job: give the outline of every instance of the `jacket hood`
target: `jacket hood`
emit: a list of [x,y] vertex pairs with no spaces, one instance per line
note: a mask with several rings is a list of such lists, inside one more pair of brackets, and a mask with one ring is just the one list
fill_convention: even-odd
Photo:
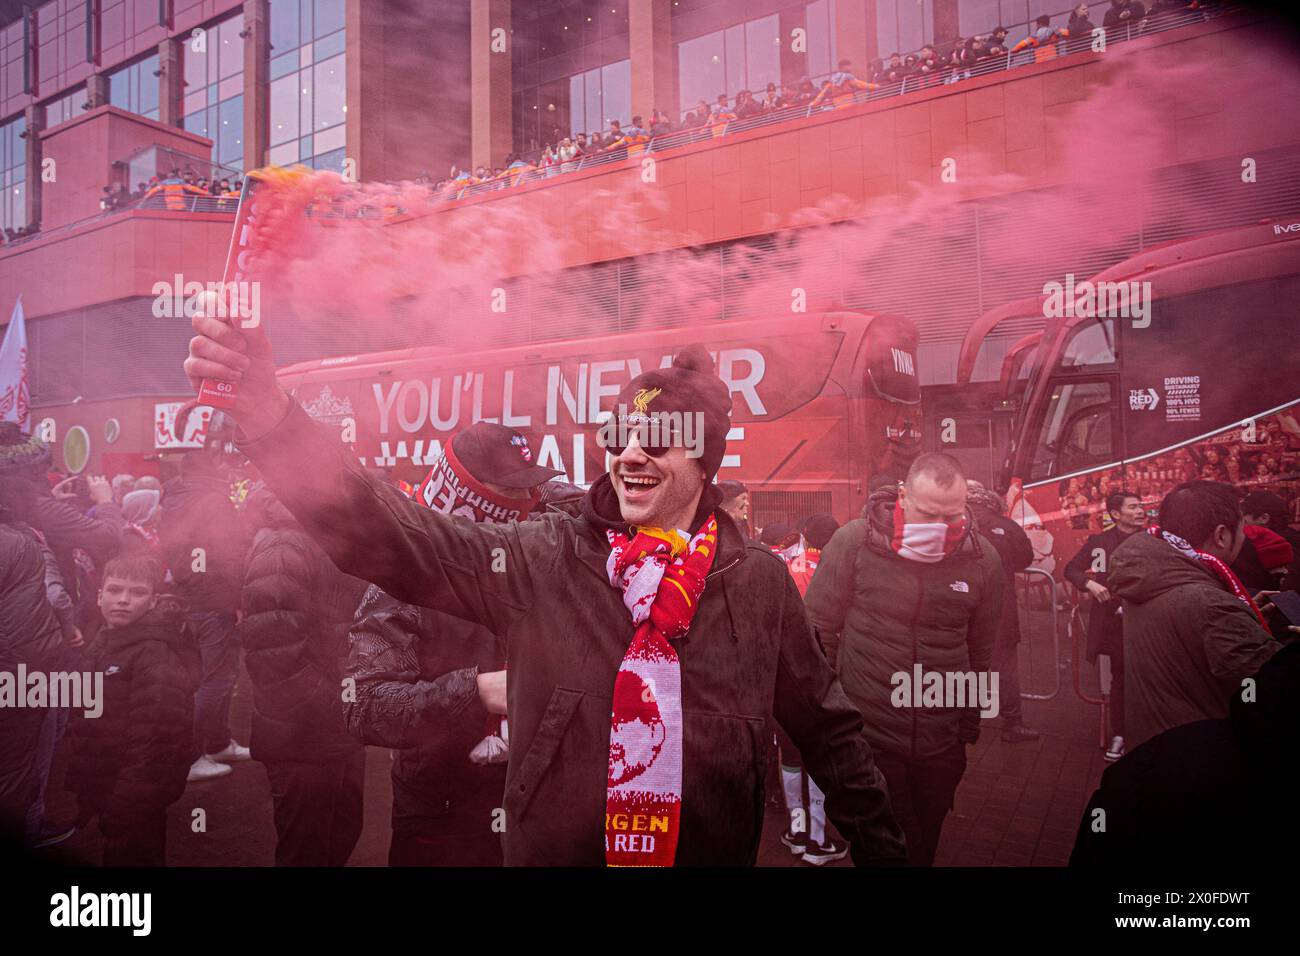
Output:
[[1174,588],[1188,585],[1211,583],[1218,587],[1224,587],[1213,574],[1199,563],[1180,554],[1162,539],[1144,532],[1134,534],[1116,549],[1111,558],[1107,587],[1117,596],[1135,603],[1145,603]]
[[[867,520],[869,531],[867,539],[868,546],[879,552],[889,554],[906,561],[889,546],[893,535],[893,513],[898,497],[897,488],[887,487],[871,493],[861,515]],[[957,547],[942,560],[947,560],[957,555],[983,555],[976,535],[977,523],[968,504],[965,512],[966,530]]]

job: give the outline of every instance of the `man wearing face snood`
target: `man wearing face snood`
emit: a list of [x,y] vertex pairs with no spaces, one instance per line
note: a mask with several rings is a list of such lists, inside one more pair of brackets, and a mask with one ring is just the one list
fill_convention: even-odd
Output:
[[901,487],[883,487],[870,496],[862,517],[840,527],[822,553],[817,572],[804,597],[810,620],[822,641],[839,639],[838,672],[844,689],[863,716],[866,737],[886,778],[894,812],[905,832],[911,866],[932,866],[943,822],[966,766],[965,746],[979,738],[979,707],[956,708],[946,694],[898,693],[916,682],[916,674],[987,674],[999,627],[1004,593],[1002,564],[993,546],[975,532],[967,505],[967,487],[958,462],[949,455],[932,453],[918,456]]
[[[343,705],[350,732],[368,744],[396,749],[392,770],[393,804],[389,866],[501,866],[502,856],[499,811],[505,785],[508,727],[504,721],[506,676],[502,642],[482,625],[399,601],[372,584],[357,610],[345,674],[356,681],[356,694]],[[535,464],[525,436],[496,423],[479,422],[456,434],[413,494],[414,499],[434,511],[488,524],[525,519],[542,497],[540,487],[561,472]]]

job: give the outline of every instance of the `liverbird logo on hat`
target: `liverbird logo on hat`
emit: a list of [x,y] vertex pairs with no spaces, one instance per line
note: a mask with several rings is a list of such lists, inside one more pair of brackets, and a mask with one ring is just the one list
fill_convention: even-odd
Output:
[[511,444],[519,448],[520,453],[524,460],[531,463],[532,459],[532,455],[531,450],[528,445],[526,437],[522,435],[517,434],[511,437]]
[[641,414],[648,414],[647,405],[662,393],[662,388],[656,387],[654,388],[643,388],[639,390],[633,399],[634,411]]

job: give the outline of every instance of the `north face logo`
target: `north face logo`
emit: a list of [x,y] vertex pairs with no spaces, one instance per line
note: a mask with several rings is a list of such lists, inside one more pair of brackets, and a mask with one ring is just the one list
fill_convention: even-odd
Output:
[[955,581],[950,583],[950,587],[953,591],[963,593],[969,593],[969,586],[967,582],[963,581]]

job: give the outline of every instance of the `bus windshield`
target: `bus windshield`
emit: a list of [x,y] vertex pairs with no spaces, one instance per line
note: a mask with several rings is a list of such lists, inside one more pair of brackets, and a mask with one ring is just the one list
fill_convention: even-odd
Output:
[[1051,478],[1073,471],[1114,460],[1114,432],[1111,423],[1114,388],[1110,381],[1096,380],[1079,382],[1058,382],[1052,389],[1046,414],[1033,448],[1029,474],[1031,480]]

